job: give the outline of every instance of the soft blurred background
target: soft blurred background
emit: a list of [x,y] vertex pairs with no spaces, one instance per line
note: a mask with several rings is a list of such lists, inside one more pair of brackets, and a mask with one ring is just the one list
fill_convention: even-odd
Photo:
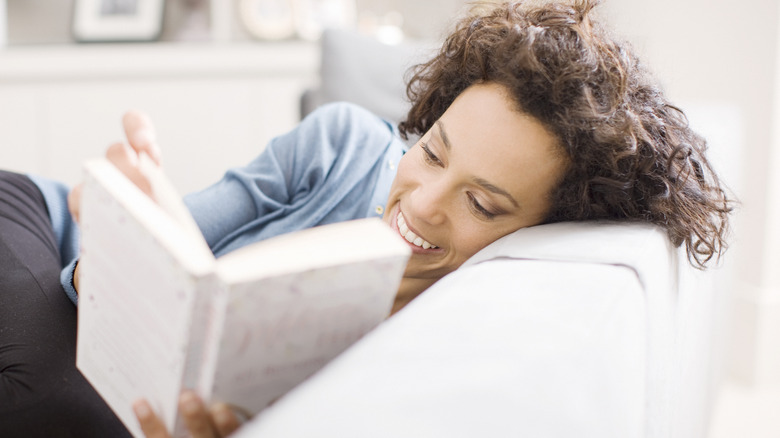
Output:
[[[121,139],[120,117],[126,109],[145,110],[157,124],[167,169],[181,192],[196,190],[217,179],[227,167],[241,164],[256,156],[270,138],[293,127],[301,117],[301,95],[320,86],[322,52],[319,38],[324,27],[339,27],[386,44],[419,47],[418,54],[437,44],[451,22],[469,6],[461,0],[0,0],[0,167],[78,182],[82,160],[101,154],[106,145]],[[662,82],[669,97],[686,111],[692,125],[708,138],[714,163],[739,201],[731,248],[717,273],[722,301],[717,350],[721,359],[712,365],[719,377],[713,404],[711,437],[780,437],[780,188],[780,6],[778,0],[604,0],[597,11],[617,33],[630,40]],[[132,19],[126,23],[111,22],[118,17]],[[124,25],[127,32],[110,33]]]

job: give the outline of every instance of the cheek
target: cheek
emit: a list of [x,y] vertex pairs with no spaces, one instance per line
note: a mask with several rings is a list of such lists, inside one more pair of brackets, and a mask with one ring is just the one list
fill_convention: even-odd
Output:
[[393,182],[391,191],[395,191],[399,188],[407,186],[414,182],[414,176],[418,174],[419,169],[415,169],[416,163],[411,151],[405,154],[399,161],[399,162],[395,177]]
[[490,223],[484,223],[472,217],[466,216],[460,216],[460,220],[454,223],[450,229],[453,234],[450,241],[457,254],[457,259],[463,262],[495,241],[519,229],[529,225],[518,219],[508,220],[501,220]]
[[450,228],[452,233],[452,241],[456,250],[458,257],[464,259],[469,258],[501,236],[497,234],[494,228],[489,226],[475,222],[475,220],[467,216],[463,216],[460,221],[458,221]]

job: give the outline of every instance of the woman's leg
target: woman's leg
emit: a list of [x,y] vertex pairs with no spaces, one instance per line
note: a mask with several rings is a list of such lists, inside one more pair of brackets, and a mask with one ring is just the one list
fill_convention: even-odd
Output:
[[76,329],[76,309],[66,296],[59,282],[60,260],[54,235],[42,195],[29,179],[21,175],[0,171],[0,434],[4,437],[118,437],[130,436],[122,424],[75,367]]

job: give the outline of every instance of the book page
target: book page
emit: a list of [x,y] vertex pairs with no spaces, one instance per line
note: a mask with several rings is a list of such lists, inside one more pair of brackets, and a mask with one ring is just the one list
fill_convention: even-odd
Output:
[[[308,250],[305,268],[289,273],[284,262],[281,275],[269,274],[265,269],[257,269],[263,276],[231,283],[222,297],[225,302],[225,314],[213,384],[213,400],[227,402],[251,414],[255,414],[319,369],[386,318],[392,306],[410,251],[397,235],[376,218],[320,227],[277,239],[285,245],[259,243],[258,250],[246,253],[256,256],[261,247],[275,251],[287,247],[293,254]],[[229,271],[220,258],[218,272]],[[370,240],[372,249],[367,252],[364,247]],[[344,236],[343,230],[353,230],[350,236]]]
[[[194,235],[201,235],[201,232],[179,194],[165,175],[160,167],[156,165],[146,153],[139,154],[139,169],[142,173],[150,182],[152,191],[152,196],[158,205],[176,221],[181,228]],[[202,243],[207,246],[204,240]]]
[[220,277],[229,283],[237,283],[259,278],[304,271],[325,266],[332,266],[376,259],[389,255],[410,254],[407,245],[399,235],[391,230],[389,226],[376,217],[342,222],[316,227],[274,237],[239,249],[219,258],[217,262]]
[[189,233],[128,181],[109,163],[101,161],[88,164],[88,171],[82,195],[82,252],[80,266],[79,328],[76,365],[134,435],[142,436],[131,407],[135,400],[145,397],[171,430],[174,424],[177,404],[186,363],[192,310],[197,297],[198,282],[211,271],[214,261],[210,251],[197,241],[199,236]]

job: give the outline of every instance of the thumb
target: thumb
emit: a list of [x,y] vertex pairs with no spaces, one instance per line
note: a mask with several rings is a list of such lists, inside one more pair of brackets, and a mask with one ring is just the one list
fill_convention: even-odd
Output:
[[157,165],[161,165],[162,155],[157,140],[156,131],[149,117],[145,114],[139,111],[129,111],[122,117],[122,123],[128,142],[136,153],[146,152],[149,156]]
[[69,211],[76,222],[78,223],[80,219],[80,203],[82,188],[82,184],[78,184],[68,193],[67,202]]

